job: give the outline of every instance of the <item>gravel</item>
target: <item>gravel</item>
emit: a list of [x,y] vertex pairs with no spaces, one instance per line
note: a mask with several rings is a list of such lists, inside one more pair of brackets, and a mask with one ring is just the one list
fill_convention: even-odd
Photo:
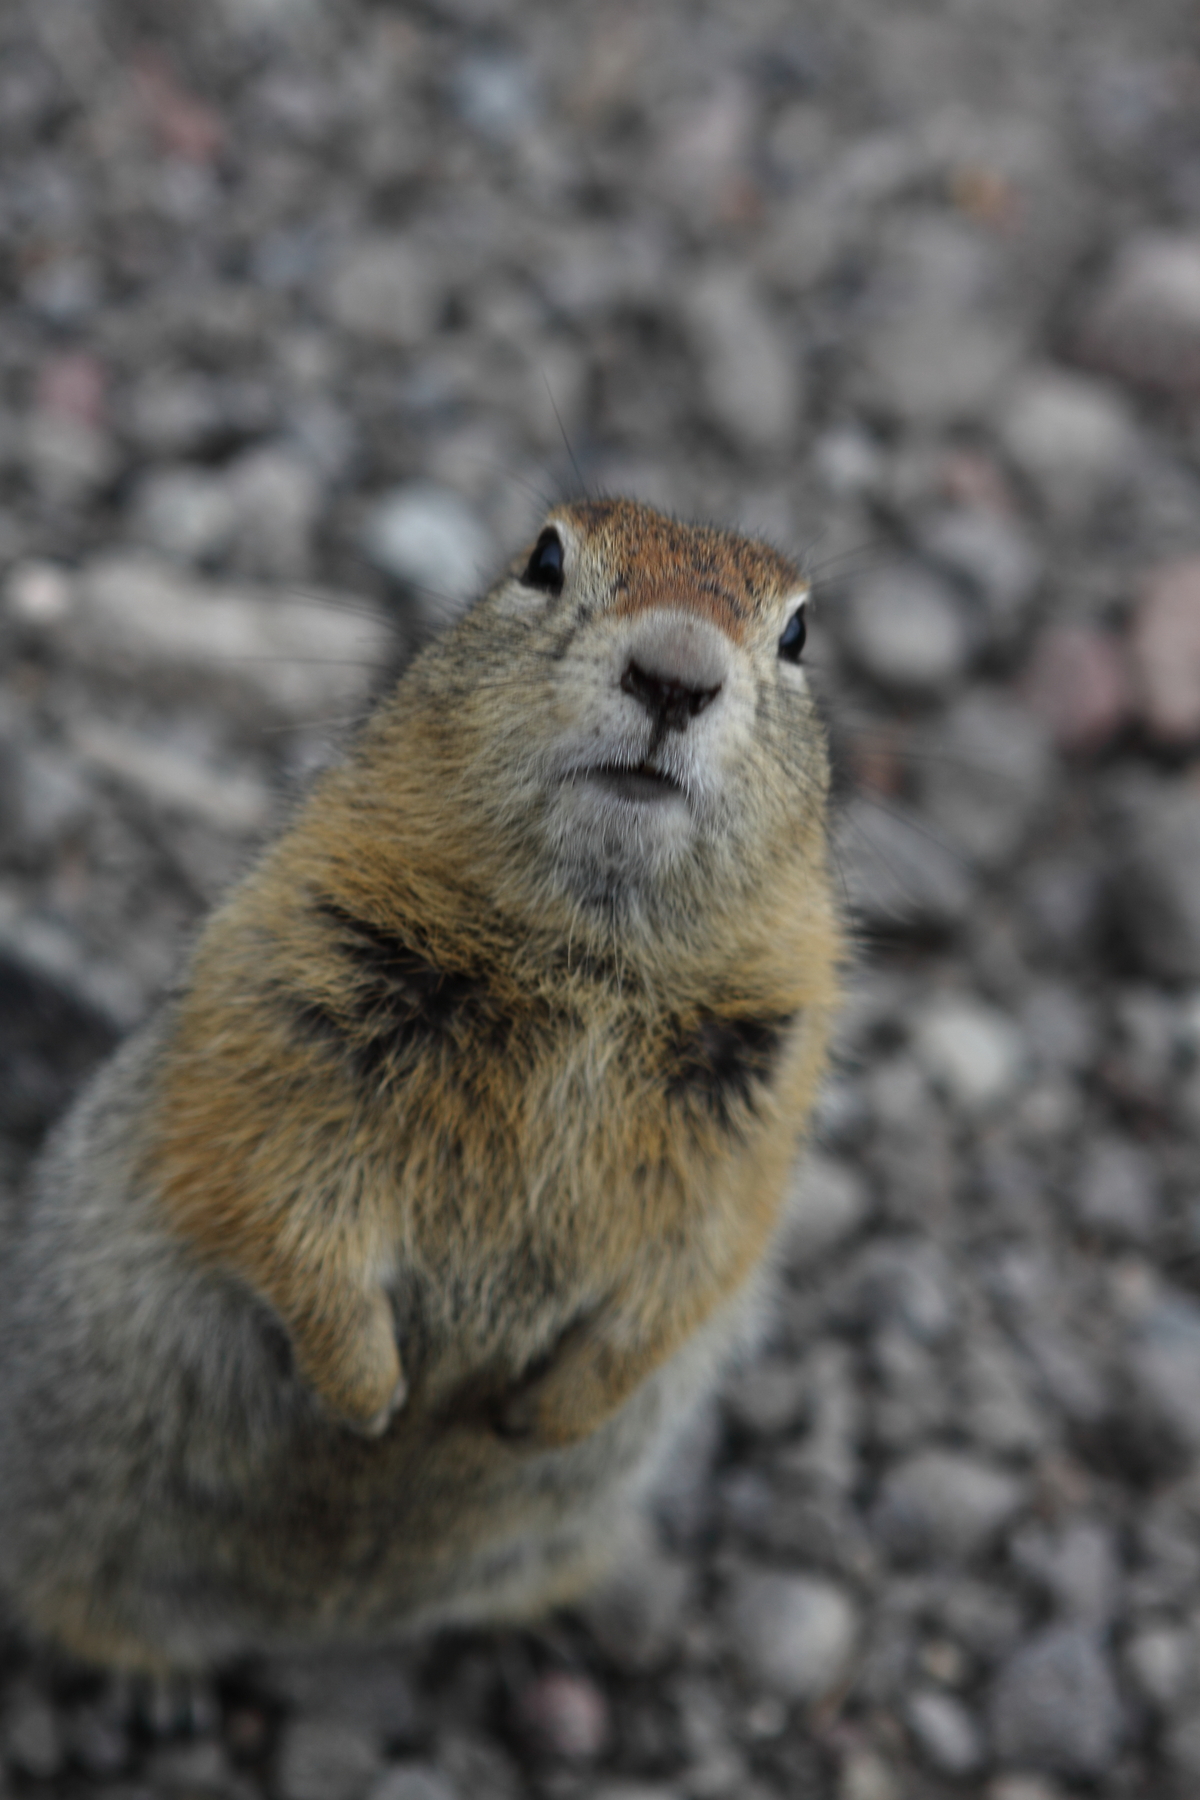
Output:
[[1124,1732],[1124,1720],[1111,1662],[1101,1643],[1086,1629],[1076,1626],[1054,1626],[1036,1634],[1008,1660],[997,1675],[989,1697],[989,1720],[994,1750],[1003,1761],[1072,1776],[1095,1776],[1110,1767]]
[[724,1611],[734,1651],[749,1677],[789,1700],[816,1701],[836,1689],[847,1675],[858,1635],[858,1617],[852,1601],[838,1585],[817,1578],[746,1568],[733,1577],[726,1595]]
[[1200,238],[1165,232],[1139,232],[1121,246],[1086,310],[1080,328],[1080,351],[1095,365],[1139,387],[1171,395],[1200,392]]
[[967,625],[951,590],[929,572],[902,566],[867,577],[852,593],[841,627],[848,651],[859,667],[886,691],[907,698],[930,698],[944,693],[962,677],[969,655]]
[[0,1792],[395,1800],[887,1800],[954,1793],[968,1800],[1184,1800],[1200,1779],[1200,1205],[1200,802],[1197,61],[1182,0],[929,9],[915,0],[620,8],[574,21],[532,1],[446,0],[415,9],[309,0],[224,0],[214,8],[17,0],[0,12],[0,766],[0,1197],[15,1190],[37,1141],[99,1058],[167,992],[201,916],[411,653],[530,539],[557,493],[633,491],[684,516],[747,522],[802,559],[816,583],[809,674],[838,741],[833,857],[857,938],[842,1040],[775,1257],[780,1287],[761,1335],[668,1458],[644,1525],[604,1589],[551,1621],[220,1671],[219,1682],[131,1698],[5,1630],[0,1661]]
[[967,1560],[988,1546],[1017,1513],[1024,1499],[1024,1483],[1001,1468],[956,1450],[926,1449],[893,1466],[885,1480],[875,1514],[875,1526],[882,1540],[898,1557],[910,1559]]

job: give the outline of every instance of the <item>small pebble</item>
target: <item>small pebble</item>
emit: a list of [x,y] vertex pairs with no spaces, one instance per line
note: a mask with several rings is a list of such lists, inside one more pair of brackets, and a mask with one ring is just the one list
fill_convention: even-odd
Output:
[[338,254],[326,295],[326,308],[331,322],[344,332],[386,349],[406,349],[421,344],[433,331],[439,302],[428,261],[412,242],[399,236],[360,240]]
[[1118,393],[1102,382],[1052,367],[1041,367],[1021,377],[1007,397],[998,421],[998,434],[1004,451],[1033,487],[1051,516],[1070,522],[1084,522],[1125,483],[1133,464],[1137,442],[1132,420]]
[[917,1749],[927,1762],[940,1773],[960,1778],[974,1773],[984,1761],[984,1749],[979,1729],[965,1705],[953,1696],[942,1691],[930,1688],[917,1691],[909,1697],[905,1707],[905,1719]]
[[375,503],[363,524],[362,541],[366,553],[378,568],[413,589],[424,624],[433,629],[450,623],[491,577],[494,551],[490,537],[470,507],[451,490],[420,481],[394,490]]
[[600,1688],[583,1674],[556,1670],[539,1675],[521,1688],[514,1701],[514,1720],[522,1737],[536,1754],[575,1763],[589,1763],[602,1754],[609,1740],[610,1724],[607,1700]]
[[1131,657],[1141,714],[1152,736],[1166,744],[1186,744],[1200,738],[1200,557],[1187,557],[1154,570],[1144,581],[1133,620],[1130,639]]
[[842,1588],[825,1579],[743,1568],[731,1579],[723,1609],[732,1644],[748,1674],[789,1701],[817,1701],[837,1687],[849,1671],[859,1634],[858,1612]]
[[1134,687],[1126,650],[1115,634],[1098,627],[1080,624],[1051,627],[1039,635],[1025,672],[1022,692],[1031,711],[1043,724],[1061,750],[1072,755],[1089,756],[1105,748],[1133,717],[1135,701]]
[[411,1763],[386,1769],[368,1791],[367,1800],[459,1800],[458,1794],[443,1775],[431,1764]]
[[689,285],[684,304],[685,320],[699,359],[702,390],[710,417],[739,447],[753,455],[785,452],[797,432],[800,416],[800,388],[793,345],[774,321],[741,262],[707,270]]
[[1005,1014],[973,998],[946,995],[925,1007],[913,1032],[913,1051],[936,1087],[946,1095],[952,1105],[970,1117],[978,1117],[995,1111],[1014,1094],[1022,1078],[1026,1053],[1019,1029]]
[[965,1560],[988,1546],[1017,1513],[1025,1499],[1025,1484],[1016,1476],[963,1452],[930,1448],[919,1451],[888,1472],[883,1482],[875,1514],[876,1529],[894,1553],[907,1559]]
[[1200,238],[1179,233],[1147,231],[1136,234],[1122,246],[1086,310],[1079,331],[1079,350],[1095,366],[1143,389],[1173,397],[1200,393]]
[[1107,1653],[1088,1630],[1074,1625],[1047,1627],[1025,1642],[1002,1667],[990,1689],[989,1716],[994,1753],[1001,1761],[1070,1776],[1100,1777],[1112,1769],[1125,1733],[1125,1717]]
[[293,1719],[283,1733],[277,1764],[277,1784],[282,1800],[362,1800],[380,1772],[382,1759],[375,1735],[350,1722],[334,1717]]
[[49,1780],[59,1772],[64,1760],[64,1752],[57,1717],[47,1698],[31,1680],[19,1679],[7,1689],[0,1721],[0,1738],[7,1760],[20,1771],[39,1780]]
[[907,698],[928,699],[946,692],[963,676],[970,655],[966,624],[952,592],[937,576],[915,567],[901,566],[869,576],[854,587],[842,619],[842,635],[853,660],[886,691]]

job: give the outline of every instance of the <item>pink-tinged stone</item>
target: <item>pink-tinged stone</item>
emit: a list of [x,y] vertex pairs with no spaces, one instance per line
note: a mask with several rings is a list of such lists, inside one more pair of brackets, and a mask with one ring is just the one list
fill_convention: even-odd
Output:
[[558,1670],[546,1672],[527,1683],[517,1695],[515,1707],[516,1721],[522,1737],[537,1754],[578,1763],[591,1762],[605,1750],[610,1736],[609,1710],[605,1696],[595,1683],[581,1674]]
[[1200,556],[1191,556],[1159,567],[1146,577],[1141,590],[1131,632],[1131,647],[1139,708],[1150,734],[1164,743],[1183,744],[1200,738]]
[[1045,725],[1061,750],[1073,754],[1093,754],[1110,742],[1133,715],[1134,696],[1125,650],[1115,634],[1088,624],[1053,626],[1042,633],[1035,645],[1023,682],[1026,703]]
[[1200,237],[1159,231],[1138,233],[1124,245],[1085,314],[1078,344],[1085,361],[1137,386],[1169,395],[1200,395]]
[[222,149],[225,139],[225,127],[216,113],[203,102],[185,90],[166,59],[156,52],[147,50],[136,61],[133,76],[137,97],[153,131],[166,153],[197,165],[209,164]]
[[104,368],[95,357],[84,351],[71,351],[52,356],[42,365],[37,378],[36,411],[89,428],[99,427],[103,420],[107,384]]

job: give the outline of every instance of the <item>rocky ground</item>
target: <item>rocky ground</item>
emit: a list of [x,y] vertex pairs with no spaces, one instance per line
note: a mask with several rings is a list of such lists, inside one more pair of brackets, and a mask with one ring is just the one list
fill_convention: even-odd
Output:
[[1184,1800],[1200,1790],[1200,37],[1185,0],[839,0],[368,3],[363,0],[9,0],[0,13],[0,1181],[15,1183],[42,1129],[103,1050],[152,1007],[200,915],[405,655],[529,529],[545,496],[582,481],[765,532],[812,567],[820,624],[813,656],[845,767],[836,843],[862,946],[775,1334],[758,1364],[736,1375],[674,1479],[628,1589],[534,1634],[446,1638],[393,1658],[233,1670],[182,1724],[3,1639],[0,1793],[301,1800],[904,1800],[927,1796]]

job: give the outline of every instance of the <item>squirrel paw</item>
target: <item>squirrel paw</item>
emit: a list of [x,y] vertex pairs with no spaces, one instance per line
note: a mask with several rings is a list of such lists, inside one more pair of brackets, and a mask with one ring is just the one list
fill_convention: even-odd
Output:
[[319,1311],[315,1307],[301,1328],[293,1323],[292,1334],[300,1374],[332,1416],[358,1435],[375,1439],[383,1434],[408,1397],[408,1384],[399,1354],[392,1311],[384,1289],[354,1290],[348,1286],[326,1291]]

